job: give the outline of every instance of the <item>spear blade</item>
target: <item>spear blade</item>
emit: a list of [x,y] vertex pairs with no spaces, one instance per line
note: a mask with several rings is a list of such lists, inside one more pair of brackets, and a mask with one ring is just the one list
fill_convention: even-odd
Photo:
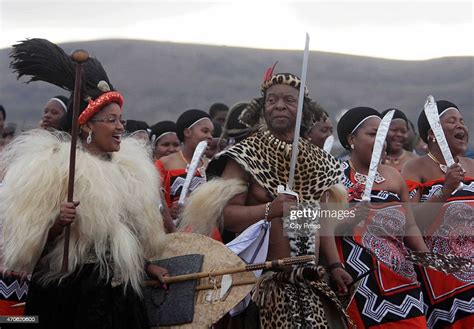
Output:
[[302,118],[302,114],[304,98],[304,94],[306,83],[306,76],[308,63],[309,51],[309,45],[310,37],[308,33],[306,33],[305,49],[304,52],[302,68],[301,77],[301,82],[300,86],[298,103],[297,112],[292,149],[290,164],[289,178],[287,185],[287,190],[292,190],[294,183],[294,179],[296,167],[297,158],[298,154],[298,146],[300,134],[300,127]]

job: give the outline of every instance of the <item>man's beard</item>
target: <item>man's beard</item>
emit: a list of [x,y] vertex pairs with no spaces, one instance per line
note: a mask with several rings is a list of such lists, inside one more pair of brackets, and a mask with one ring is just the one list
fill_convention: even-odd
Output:
[[273,123],[265,117],[265,121],[267,125],[268,128],[271,132],[283,134],[281,133],[287,133],[294,130],[294,122],[291,122],[291,120],[289,120],[285,123],[277,124],[279,123]]

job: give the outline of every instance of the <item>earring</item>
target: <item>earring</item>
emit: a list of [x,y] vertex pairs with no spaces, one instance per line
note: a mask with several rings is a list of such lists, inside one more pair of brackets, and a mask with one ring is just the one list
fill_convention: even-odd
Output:
[[89,144],[91,143],[92,139],[92,131],[89,131],[88,135],[86,139],[86,143]]
[[436,143],[436,138],[433,137],[433,141],[432,139],[433,143]]
[[354,144],[351,144],[350,147],[353,151],[355,148]]

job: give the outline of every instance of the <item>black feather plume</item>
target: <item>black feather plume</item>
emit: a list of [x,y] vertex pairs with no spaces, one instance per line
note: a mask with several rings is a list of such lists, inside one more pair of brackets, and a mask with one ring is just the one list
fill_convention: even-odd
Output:
[[10,55],[12,59],[10,66],[17,75],[19,80],[22,76],[31,76],[27,83],[34,81],[43,81],[48,82],[68,91],[72,92],[74,88],[74,62],[61,48],[47,40],[41,39],[29,39],[14,45]]
[[[55,85],[72,93],[74,91],[75,75],[75,64],[69,55],[65,53],[63,49],[47,40],[35,38],[26,40],[14,45],[10,55],[12,59],[10,66],[15,73],[17,73],[19,79],[23,76],[31,76],[27,83],[34,81],[44,81]],[[90,57],[84,64],[85,79],[83,79],[82,92],[82,99],[89,97],[94,99],[101,95],[105,91],[98,89],[98,83],[102,80],[107,82],[111,90],[114,90],[104,69],[99,61],[95,58]]]
[[106,72],[98,59],[91,57],[87,61],[84,66],[85,78],[85,85],[82,87],[85,88],[85,94],[93,98],[94,99],[102,94],[104,91],[98,89],[98,83],[101,81],[105,81],[109,86],[111,91],[115,90],[108,77]]

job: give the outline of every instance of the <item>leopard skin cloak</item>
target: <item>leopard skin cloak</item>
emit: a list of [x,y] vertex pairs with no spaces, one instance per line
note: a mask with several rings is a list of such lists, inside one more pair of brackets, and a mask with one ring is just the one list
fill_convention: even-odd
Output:
[[[234,160],[257,181],[259,185],[265,188],[272,197],[276,198],[278,185],[286,185],[288,181],[291,156],[292,144],[279,140],[267,130],[259,129],[256,133],[237,144],[217,155],[216,159],[210,162],[207,171],[210,176],[220,176],[224,169],[226,160],[230,158]],[[300,201],[307,202],[318,202],[322,193],[339,183],[342,173],[340,163],[331,155],[303,138],[299,138],[299,147],[293,191],[299,194]]]

